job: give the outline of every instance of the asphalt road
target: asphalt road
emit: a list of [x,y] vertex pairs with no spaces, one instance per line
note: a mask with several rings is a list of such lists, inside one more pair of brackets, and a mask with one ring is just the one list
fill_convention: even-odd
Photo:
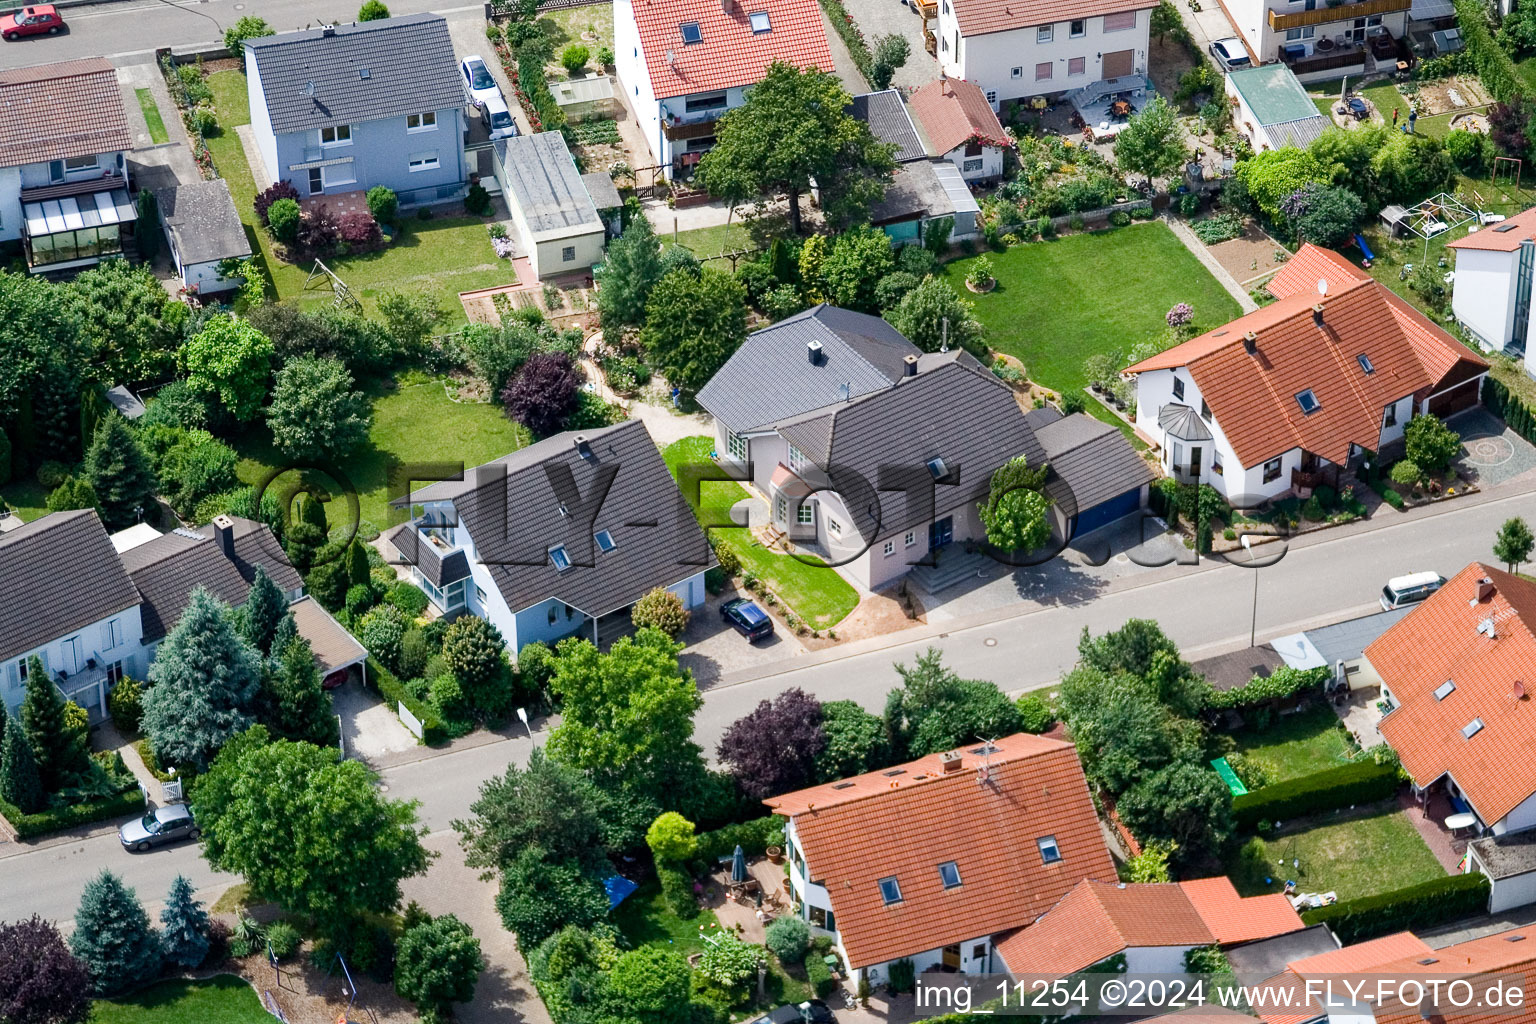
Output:
[[[697,739],[710,752],[726,726],[758,702],[794,685],[827,699],[853,699],[876,711],[896,679],[893,663],[912,658],[929,644],[942,648],[947,662],[964,675],[991,679],[1012,692],[1051,684],[1073,665],[1079,630],[1105,631],[1132,617],[1154,617],[1190,657],[1246,645],[1253,613],[1254,576],[1258,577],[1257,635],[1260,642],[1310,626],[1372,611],[1385,577],[1431,568],[1449,576],[1474,559],[1490,560],[1490,541],[1499,524],[1512,515],[1536,516],[1536,493],[1518,493],[1474,507],[1447,506],[1443,513],[1350,536],[1324,534],[1318,543],[1296,548],[1273,566],[1255,571],[1216,561],[1116,589],[1089,601],[1035,609],[1007,619],[820,664],[784,663],[785,672],[707,691],[697,722]],[[191,844],[141,855],[127,854],[110,835],[0,858],[0,920],[37,914],[63,922],[71,918],[83,883],[106,866],[122,875],[155,914],[176,873],[186,873],[199,891],[209,896],[235,879],[211,872]],[[525,761],[532,744],[524,737],[421,759],[385,770],[382,780],[390,796],[422,801],[422,822],[434,833],[448,829],[453,818],[465,817],[482,781],[504,771],[509,761]]]

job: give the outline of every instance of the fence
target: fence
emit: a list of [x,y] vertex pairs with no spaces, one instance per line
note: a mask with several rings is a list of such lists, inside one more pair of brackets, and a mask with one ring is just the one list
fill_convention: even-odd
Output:
[[420,719],[402,701],[397,703],[397,709],[398,717],[411,733],[419,739],[424,739],[425,728]]
[[[498,17],[509,17],[517,14],[520,5],[513,0],[491,0],[483,5],[486,21],[491,21]],[[606,3],[608,0],[540,0],[538,8],[540,14],[555,10],[561,10],[583,6],[588,6]]]

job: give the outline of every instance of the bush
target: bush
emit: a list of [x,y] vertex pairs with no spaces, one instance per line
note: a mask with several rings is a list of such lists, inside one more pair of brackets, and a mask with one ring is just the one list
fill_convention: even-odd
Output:
[[377,221],[371,213],[360,211],[353,211],[341,215],[337,220],[337,229],[339,238],[353,249],[374,247],[382,241],[382,233]]
[[1109,216],[1108,220],[1110,225],[1114,227],[1123,227],[1129,225],[1132,219],[1129,212],[1122,210],[1114,210]]
[[573,75],[583,70],[591,57],[591,52],[587,46],[580,44],[573,44],[566,47],[561,53],[560,62],[567,72]]
[[465,200],[465,209],[471,214],[481,216],[489,216],[492,211],[492,202],[486,189],[478,183],[469,187]]
[[615,55],[613,49],[607,46],[603,46],[598,49],[597,54],[597,63],[603,68],[615,66]]
[[1399,931],[1420,931],[1425,928],[1487,912],[1489,885],[1488,876],[1475,872],[1447,876],[1407,887],[1304,911],[1301,916],[1306,925],[1326,923],[1344,945],[1349,945]]
[[129,791],[72,805],[55,805],[33,814],[25,814],[10,804],[0,802],[0,814],[13,827],[18,839],[27,839],[97,821],[141,815],[145,807],[144,794],[135,787]]
[[909,959],[901,959],[890,964],[888,971],[888,983],[891,991],[896,993],[911,992],[915,990],[915,970],[913,962]]
[[693,888],[693,879],[686,871],[676,865],[663,863],[658,865],[656,870],[666,904],[680,919],[690,919],[698,915],[699,907]]
[[1257,791],[1233,797],[1233,813],[1239,831],[1252,831],[1260,820],[1280,821],[1354,805],[1386,799],[1396,792],[1400,783],[1400,770],[1395,766],[1361,760],[1269,786]]
[[1392,468],[1389,475],[1392,482],[1406,487],[1417,486],[1423,477],[1423,473],[1417,463],[1410,459],[1405,458],[1398,461]]
[[406,617],[414,619],[425,613],[428,605],[428,598],[422,590],[406,581],[402,580],[392,585],[383,600],[400,610]]
[[1405,429],[1405,444],[1407,458],[1413,460],[1426,473],[1435,473],[1445,469],[1461,450],[1462,444],[1459,435],[1433,414],[1421,414],[1413,417]]
[[204,138],[219,134],[219,125],[216,113],[212,107],[206,106],[197,106],[185,112],[184,118],[189,131]]
[[1308,521],[1319,522],[1326,518],[1321,503],[1315,494],[1302,503],[1301,514]]
[[802,918],[791,916],[776,918],[766,929],[765,946],[786,965],[803,959],[809,947],[810,941],[809,927]]
[[763,855],[769,846],[782,846],[784,842],[783,819],[773,815],[723,827],[713,831],[698,834],[695,856],[707,862],[714,862],[733,853],[736,846],[740,845],[747,856]]
[[808,982],[812,985],[816,996],[825,999],[836,987],[836,982],[823,958],[824,954],[814,947],[805,954],[803,963]]
[[273,955],[279,960],[285,960],[294,955],[301,944],[302,938],[296,927],[286,921],[280,920],[267,927],[265,937]]
[[358,11],[357,22],[365,22],[390,18],[390,13],[386,5],[379,0],[365,0]]
[[1256,676],[1244,685],[1223,691],[1212,689],[1206,697],[1205,706],[1210,709],[1225,709],[1245,710],[1263,704],[1290,699],[1311,690],[1319,695],[1333,671],[1328,665],[1310,669],[1297,669],[1290,666],[1282,666],[1266,677]]
[[1025,732],[1037,734],[1047,731],[1057,720],[1057,716],[1048,699],[1037,692],[1029,692],[1018,698],[1016,705],[1020,718],[1021,727]]
[[1060,403],[1063,414],[1070,415],[1086,412],[1087,406],[1086,396],[1077,391],[1062,392]]
[[142,713],[143,684],[131,678],[122,678],[108,694],[108,709],[114,724],[123,735],[130,737],[139,733]]
[[253,203],[254,212],[263,225],[267,225],[270,206],[279,199],[291,199],[297,201],[300,197],[297,189],[291,182],[285,180],[273,184],[257,195]]
[[393,190],[385,186],[380,185],[369,189],[365,196],[369,210],[375,220],[380,223],[394,223],[398,213],[398,196]]
[[383,698],[393,704],[402,705],[421,723],[423,733],[420,740],[427,745],[435,745],[445,741],[449,738],[439,715],[424,702],[413,697],[403,684],[374,657],[370,657],[366,665],[368,682]]
[[283,197],[273,201],[267,211],[267,224],[273,235],[279,242],[292,243],[297,237],[302,216],[302,212],[297,201],[292,198]]
[[636,628],[656,628],[675,639],[686,630],[691,616],[677,595],[657,586],[640,598],[633,607],[632,620]]

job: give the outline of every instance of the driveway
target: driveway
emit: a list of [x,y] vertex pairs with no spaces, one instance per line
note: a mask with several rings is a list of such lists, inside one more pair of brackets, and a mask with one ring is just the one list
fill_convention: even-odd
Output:
[[775,632],[772,637],[752,643],[722,620],[719,609],[722,603],[739,596],[752,597],[729,587],[720,595],[709,597],[705,607],[693,611],[688,629],[682,638],[685,648],[679,659],[682,666],[692,671],[700,690],[707,689],[725,674],[741,672],[804,654],[806,650],[777,617],[772,618]]
[[1473,479],[1482,488],[1494,487],[1536,469],[1536,448],[1484,408],[1478,407],[1452,417],[1447,423],[1463,438],[1463,451],[1457,462],[1457,468]]
[[[844,0],[844,6],[871,45],[878,36],[892,34],[903,36],[909,43],[909,56],[906,64],[896,72],[893,84],[909,91],[936,79],[939,73],[938,61],[925,50],[922,32],[922,18],[902,0]],[[866,90],[854,86],[858,79],[843,76],[850,92],[857,94]],[[828,36],[835,53],[842,40],[828,26]]]
[[345,752],[347,756],[371,763],[381,756],[415,748],[418,744],[415,736],[402,725],[393,709],[375,693],[364,688],[354,674],[340,687],[332,692],[333,710],[340,719]]

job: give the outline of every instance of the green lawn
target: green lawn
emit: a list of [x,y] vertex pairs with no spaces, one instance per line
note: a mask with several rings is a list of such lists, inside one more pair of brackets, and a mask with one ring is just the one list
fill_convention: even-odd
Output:
[[[742,562],[743,570],[757,576],[799,616],[814,628],[824,629],[835,626],[859,604],[858,592],[832,568],[821,565],[810,565],[798,558],[763,547],[746,527],[712,529],[711,538],[728,544]],[[736,482],[706,481],[700,484],[697,504],[689,497],[701,522],[729,522],[728,511],[732,505],[750,495]],[[679,465],[691,462],[707,462],[713,445],[711,436],[684,438],[667,447],[662,454],[676,479]]]
[[[587,66],[589,71],[597,69],[597,54],[599,49],[605,46],[612,49],[614,45],[614,30],[612,5],[603,5],[575,7],[547,12],[541,15],[539,21],[553,45],[556,65],[564,46],[579,43],[587,46],[592,53]],[[591,39],[582,38],[583,34],[592,35]]]
[[96,1000],[93,1009],[93,1024],[269,1024],[273,1019],[264,1009],[258,996],[246,981],[231,975],[221,975],[206,981],[173,980],[164,982],[116,1000]]
[[739,220],[731,224],[678,232],[674,235],[671,231],[664,232],[663,241],[668,244],[676,243],[686,247],[701,259],[737,251],[756,249],[746,228]]
[[1517,75],[1528,88],[1536,88],[1536,55],[1514,62]]
[[1337,892],[1340,901],[1409,886],[1443,876],[1445,872],[1412,825],[1394,802],[1383,803],[1377,813],[1352,819],[1319,824],[1296,833],[1249,840],[1228,865],[1228,873],[1243,896],[1282,891],[1285,880],[1294,879],[1302,892]]
[[1327,705],[1318,705],[1296,714],[1283,716],[1267,727],[1234,733],[1238,752],[1260,762],[1266,768],[1271,784],[1335,767],[1349,760],[1352,748],[1337,716]]
[[1372,103],[1376,111],[1387,124],[1391,124],[1392,112],[1395,107],[1400,113],[1399,124],[1405,123],[1408,116],[1410,103],[1390,81],[1379,82],[1360,90],[1360,94]]
[[168,141],[169,136],[160,111],[151,89],[147,88],[138,88],[135,90],[138,103],[145,118],[150,135],[152,143],[158,145]]
[[29,475],[23,479],[13,480],[0,486],[0,499],[20,514],[22,521],[29,522],[45,514],[48,492],[36,481],[35,477]]
[[[498,405],[461,403],[448,399],[442,382],[435,380],[382,391],[377,384],[371,389],[373,421],[369,444],[340,466],[359,495],[359,515],[364,526],[380,531],[389,524],[388,486],[391,469],[406,464],[462,462],[466,470],[495,459],[530,443],[526,430],[505,417]],[[242,458],[236,469],[243,483],[260,484],[273,468],[289,462],[274,449],[265,427],[249,429],[236,446]],[[343,524],[343,510],[330,510],[331,526]],[[334,488],[332,481],[318,480],[323,485]]]
[[1331,117],[1333,99],[1328,97],[1318,97],[1314,96],[1312,99],[1314,104],[1320,113],[1326,117]]

